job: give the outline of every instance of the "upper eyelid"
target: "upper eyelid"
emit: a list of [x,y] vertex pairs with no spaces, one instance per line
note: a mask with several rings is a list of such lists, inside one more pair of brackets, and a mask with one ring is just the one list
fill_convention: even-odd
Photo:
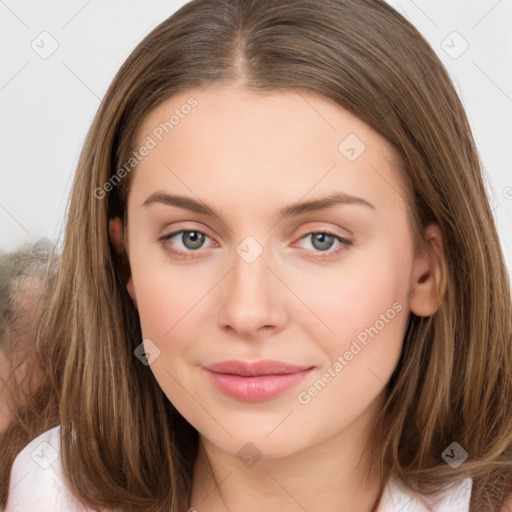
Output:
[[[190,225],[190,221],[177,222],[177,224],[188,224],[185,226],[179,226],[171,231],[169,231],[168,235],[163,234],[162,236],[169,236],[172,234],[176,234],[185,231],[197,231],[207,235],[208,236],[213,239],[216,239],[217,237],[209,235],[210,228],[206,227],[203,223],[199,222],[197,223],[202,227],[196,228]],[[301,237],[314,233],[322,232],[326,231],[333,235],[347,240],[353,237],[352,232],[346,228],[337,228],[346,231],[347,235],[340,234],[336,232],[336,228],[332,228],[324,226],[320,226],[316,227],[313,227],[303,233]],[[322,221],[310,221],[310,223],[322,224]],[[162,231],[166,231],[165,227]],[[192,225],[194,222],[192,220]]]

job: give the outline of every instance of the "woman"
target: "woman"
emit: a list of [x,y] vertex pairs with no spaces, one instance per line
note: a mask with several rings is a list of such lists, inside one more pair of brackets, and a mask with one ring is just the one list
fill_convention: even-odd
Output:
[[337,510],[389,512],[410,504],[410,510],[503,510],[512,491],[512,375],[510,287],[471,132],[463,107],[440,60],[415,28],[383,1],[215,1],[193,0],[152,31],[127,59],[112,83],[91,127],[76,173],[61,264],[54,294],[38,341],[40,364],[51,375],[39,410],[53,425],[30,443],[14,443],[18,455],[12,471],[7,511],[41,509],[45,498],[52,510],[111,510]]

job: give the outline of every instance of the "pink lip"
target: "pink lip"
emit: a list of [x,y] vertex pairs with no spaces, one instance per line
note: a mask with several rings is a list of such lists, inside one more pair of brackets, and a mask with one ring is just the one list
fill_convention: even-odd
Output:
[[307,376],[315,368],[311,366],[302,366],[292,365],[279,361],[263,360],[252,363],[230,360],[203,367],[208,373],[212,381],[220,391],[231,397],[245,401],[262,401],[274,397],[295,386]]

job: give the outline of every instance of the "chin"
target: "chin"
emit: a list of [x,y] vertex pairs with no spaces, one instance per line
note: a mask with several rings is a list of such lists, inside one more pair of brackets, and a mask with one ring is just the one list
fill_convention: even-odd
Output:
[[275,431],[268,436],[270,429],[266,429],[265,432],[259,431],[258,432],[244,429],[239,435],[232,431],[233,438],[227,441],[224,435],[221,442],[208,437],[209,441],[224,451],[239,458],[244,463],[248,460],[248,468],[255,460],[276,459],[286,457],[307,448],[301,435],[297,433],[299,439],[291,439],[289,433],[283,430],[280,436]]

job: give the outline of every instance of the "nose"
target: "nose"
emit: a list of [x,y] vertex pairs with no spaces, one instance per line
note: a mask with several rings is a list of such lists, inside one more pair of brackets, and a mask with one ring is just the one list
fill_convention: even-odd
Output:
[[284,286],[269,267],[268,268],[265,250],[254,261],[249,262],[237,253],[233,254],[233,267],[223,280],[217,320],[223,329],[234,332],[241,337],[255,337],[262,334],[269,334],[282,328],[286,320],[286,309],[283,300]]

